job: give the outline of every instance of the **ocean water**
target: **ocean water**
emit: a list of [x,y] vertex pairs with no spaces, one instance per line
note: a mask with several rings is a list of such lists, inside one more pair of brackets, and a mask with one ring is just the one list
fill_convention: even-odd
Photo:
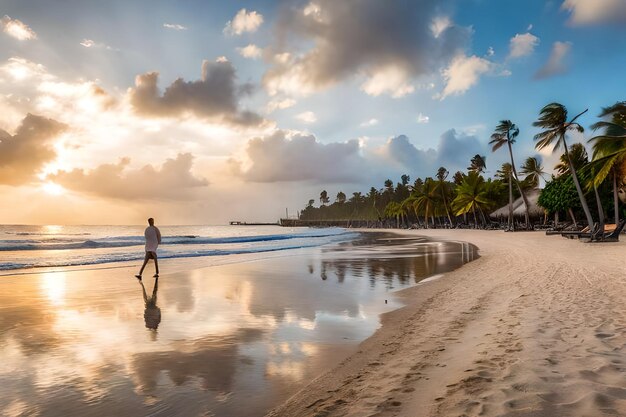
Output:
[[[137,265],[119,264],[120,268],[103,267],[63,268],[71,260],[85,264],[118,259],[135,259],[143,254],[141,227],[64,227],[3,227],[1,262],[58,267],[3,271],[0,284],[0,415],[63,417],[211,416],[260,417],[358,349],[358,344],[380,328],[380,315],[402,306],[393,292],[437,277],[477,258],[477,248],[466,242],[437,241],[418,236],[404,237],[382,232],[360,233],[339,229],[297,229],[234,227],[161,227],[167,243],[163,245],[162,256],[183,257],[208,253],[207,258],[181,259],[166,262],[159,280],[146,275],[141,282],[133,277]],[[227,253],[228,263],[212,264],[211,252]],[[182,263],[183,269],[171,267]]]
[[[99,264],[139,260],[144,256],[144,226],[54,226],[0,225],[0,271],[42,267],[58,267]],[[160,259],[242,254],[276,251],[317,246],[354,239],[358,234],[339,228],[315,229],[305,228],[286,228],[275,226],[158,226],[164,238],[158,252]]]

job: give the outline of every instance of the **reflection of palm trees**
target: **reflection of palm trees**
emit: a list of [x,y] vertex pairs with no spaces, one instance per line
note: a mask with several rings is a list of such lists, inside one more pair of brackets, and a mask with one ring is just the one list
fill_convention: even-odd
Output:
[[142,281],[139,281],[142,287],[143,297],[145,305],[145,309],[144,314],[145,324],[146,328],[156,331],[161,321],[161,313],[160,309],[157,305],[158,277],[157,279],[156,277],[151,297],[148,297],[146,291],[145,287]]
[[390,249],[385,251],[383,245],[378,246],[381,250],[377,253],[368,253],[367,256],[341,257],[332,256],[327,259],[322,259],[320,266],[324,280],[334,275],[339,283],[343,283],[346,277],[368,277],[371,288],[381,284],[390,289],[398,285],[403,286],[419,282],[425,278],[452,270],[474,259],[476,255],[476,248],[470,244],[461,245],[460,252],[458,242],[441,242],[430,244],[423,244],[427,241],[420,239],[403,239],[386,242]]

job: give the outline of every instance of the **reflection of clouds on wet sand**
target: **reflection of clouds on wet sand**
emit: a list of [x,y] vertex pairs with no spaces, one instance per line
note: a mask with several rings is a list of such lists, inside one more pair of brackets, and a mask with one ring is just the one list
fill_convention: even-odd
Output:
[[[360,246],[339,246],[332,250],[309,249],[296,252],[294,256],[180,272],[162,276],[158,284],[158,325],[147,327],[146,308],[149,300],[156,300],[156,289],[152,292],[154,281],[145,280],[145,299],[142,287],[126,270],[105,270],[46,273],[4,278],[0,282],[0,373],[0,415],[67,415],[88,414],[131,416],[167,410],[170,414],[250,415],[257,415],[296,390],[339,359],[336,352],[346,352],[379,327],[378,314],[398,306],[384,303],[389,290],[411,284],[427,275],[454,264],[443,245],[440,249],[423,247],[416,258],[415,242],[385,248],[363,241]],[[248,402],[237,400],[247,396],[255,399]]]

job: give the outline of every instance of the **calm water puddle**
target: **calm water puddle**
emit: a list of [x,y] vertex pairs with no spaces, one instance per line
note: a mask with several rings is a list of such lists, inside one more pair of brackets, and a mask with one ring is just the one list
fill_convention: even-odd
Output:
[[396,238],[380,234],[367,234],[362,238],[338,245],[290,251],[287,256],[163,275],[157,283],[152,277],[139,284],[128,269],[49,273],[0,279],[0,410],[3,415],[56,416],[78,415],[117,416],[260,416],[354,351],[359,343],[379,328],[379,314],[400,307],[389,292],[414,284],[425,278],[455,269],[478,256],[474,245],[452,242],[434,242],[416,238]]

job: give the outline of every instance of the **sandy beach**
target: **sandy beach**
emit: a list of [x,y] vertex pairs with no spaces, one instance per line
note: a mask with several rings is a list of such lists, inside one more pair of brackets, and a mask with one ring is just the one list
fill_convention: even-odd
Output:
[[422,230],[409,232],[437,238],[460,240],[476,244],[480,249],[480,258],[436,280],[397,293],[408,306],[384,315],[382,328],[360,345],[358,352],[313,382],[272,412],[270,416],[569,416],[626,415],[626,280],[623,260],[626,243],[587,244],[537,232],[506,233],[498,231],[447,230]]

